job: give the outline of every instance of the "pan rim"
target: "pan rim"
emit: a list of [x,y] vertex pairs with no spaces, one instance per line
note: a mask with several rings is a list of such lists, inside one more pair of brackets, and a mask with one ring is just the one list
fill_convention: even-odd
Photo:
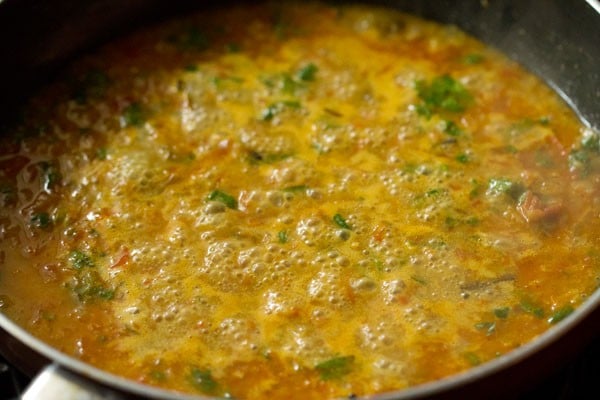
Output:
[[[499,357],[463,371],[441,379],[394,391],[377,394],[368,395],[368,399],[379,400],[402,400],[426,398],[452,390],[493,375],[519,363],[548,347],[573,330],[598,308],[600,308],[600,288],[596,290],[564,320],[544,332],[537,337],[512,351]],[[90,379],[110,388],[116,389],[126,394],[131,394],[153,399],[196,400],[203,399],[214,399],[214,397],[184,394],[141,383],[106,371],[80,360],[57,349],[36,337],[7,317],[4,313],[0,312],[0,327],[29,348],[37,352],[51,361],[49,365],[56,364],[83,377]]]

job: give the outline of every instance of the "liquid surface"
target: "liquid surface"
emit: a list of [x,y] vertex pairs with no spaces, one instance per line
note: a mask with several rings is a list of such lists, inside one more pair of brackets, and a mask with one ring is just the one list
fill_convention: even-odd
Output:
[[566,317],[599,286],[600,267],[600,135],[584,127],[548,87],[514,63],[460,31],[387,10],[356,6],[333,7],[314,3],[247,6],[201,14],[144,31],[103,48],[73,65],[61,80],[40,92],[23,112],[22,122],[0,137],[0,310],[18,323],[58,349],[108,371],[152,385],[189,393],[252,399],[316,399],[366,395],[406,388],[463,371],[518,348]]

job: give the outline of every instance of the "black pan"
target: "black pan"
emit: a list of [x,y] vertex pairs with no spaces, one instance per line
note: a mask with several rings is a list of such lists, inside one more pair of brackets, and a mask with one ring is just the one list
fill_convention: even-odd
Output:
[[[569,103],[587,126],[600,131],[600,2],[596,0],[385,0],[370,2],[390,6],[441,22],[454,24],[500,50],[545,80]],[[8,123],[23,100],[37,87],[49,79],[72,58],[93,47],[141,25],[175,14],[214,6],[223,2],[172,0],[168,2],[157,0],[0,0],[0,125]],[[506,355],[461,374],[405,390],[372,397],[373,399],[470,398],[511,398],[534,385],[577,355],[591,342],[600,340],[600,289],[569,317],[532,342]],[[59,352],[28,333],[0,313],[0,353],[27,374],[36,377],[24,396],[25,400],[42,399],[46,400],[79,398],[100,399],[149,398],[156,399],[201,399],[206,397],[177,395],[109,374]]]

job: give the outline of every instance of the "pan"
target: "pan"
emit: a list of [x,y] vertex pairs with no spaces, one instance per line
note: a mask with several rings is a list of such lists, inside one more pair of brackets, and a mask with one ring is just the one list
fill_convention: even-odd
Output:
[[[600,129],[600,44],[600,4],[593,0],[572,2],[553,0],[507,1],[418,1],[381,1],[373,3],[386,5],[440,22],[454,24],[500,50],[542,78],[562,96],[588,127]],[[217,5],[210,2],[173,1],[169,2],[133,0],[122,2],[99,0],[84,2],[66,0],[49,2],[29,0],[0,0],[0,53],[5,54],[0,81],[0,103],[2,107],[2,122],[9,121],[15,110],[34,89],[49,79],[69,61],[86,50],[137,27],[169,16]],[[552,328],[535,340],[504,356],[454,376],[401,391],[372,397],[378,399],[463,398],[508,398],[534,384],[582,350],[587,343],[600,337],[600,291],[596,292],[566,320]],[[139,398],[172,399],[204,398],[200,396],[179,395],[112,375],[60,352],[30,334],[0,313],[1,342],[0,351],[6,358],[35,379],[24,396],[25,399],[55,399],[78,398],[111,399]]]

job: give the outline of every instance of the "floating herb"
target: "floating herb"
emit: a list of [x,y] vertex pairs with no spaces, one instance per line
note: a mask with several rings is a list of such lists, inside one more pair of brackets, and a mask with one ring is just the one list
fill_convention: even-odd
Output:
[[287,243],[288,239],[288,235],[287,231],[283,230],[278,232],[278,239],[281,244]]
[[470,158],[468,154],[464,153],[463,153],[461,154],[460,154],[455,157],[456,161],[461,162],[459,163],[465,164],[470,162]]
[[226,206],[231,209],[237,209],[237,200],[232,196],[222,191],[218,190],[213,190],[207,197],[207,201],[215,201],[223,203]]
[[543,318],[545,313],[544,312],[543,308],[527,298],[525,298],[521,300],[520,305],[521,309],[526,312],[532,314],[537,317],[539,318]]
[[556,311],[549,317],[547,321],[551,324],[555,324],[561,321],[570,315],[574,310],[573,306],[568,305],[566,306],[561,308]]
[[106,159],[108,155],[108,149],[105,147],[99,147],[96,151],[96,157],[100,160],[106,160]]
[[284,154],[278,153],[262,153],[255,151],[249,151],[248,156],[250,162],[254,164],[255,163],[264,163],[268,164],[284,160],[292,156],[290,154],[282,153]]
[[144,124],[146,120],[146,113],[142,106],[139,103],[135,102],[129,105],[124,109],[121,117],[122,125],[125,126],[129,126],[138,127]]
[[218,384],[213,378],[210,370],[204,370],[194,367],[190,371],[189,377],[191,384],[203,393],[208,395],[215,394],[218,389]]
[[428,117],[437,112],[451,112],[456,113],[465,111],[468,106],[472,103],[473,97],[461,83],[448,75],[445,75],[435,78],[429,83],[423,80],[416,81],[415,87],[419,97],[424,102],[417,106],[417,112],[422,115]]
[[462,131],[457,124],[452,121],[448,120],[446,120],[444,126],[444,132],[451,136],[458,136],[462,134],[463,133]]
[[352,371],[353,364],[355,360],[355,356],[340,356],[327,360],[316,365],[315,368],[319,373],[322,380],[329,380],[338,379],[348,374]]
[[288,192],[296,193],[301,192],[305,192],[308,188],[308,186],[306,185],[295,185],[293,186],[289,186],[284,188],[283,191]]
[[113,299],[115,293],[114,289],[107,287],[97,271],[89,269],[80,271],[72,280],[72,289],[80,301],[85,302],[92,301],[96,299],[109,300]]
[[51,218],[49,214],[45,212],[41,212],[33,215],[32,216],[30,221],[32,226],[39,229],[45,229],[50,227],[52,223],[52,222]]
[[494,195],[507,194],[514,199],[518,199],[520,195],[524,192],[525,188],[519,183],[514,182],[506,178],[491,178],[488,183],[488,188],[486,193],[489,195]]
[[468,353],[464,353],[464,356],[467,361],[470,365],[475,366],[481,364],[481,360],[479,356],[476,354],[472,352],[466,352]]
[[295,109],[299,109],[302,105],[297,101],[292,101],[281,101],[273,103],[266,108],[261,112],[260,119],[264,121],[268,121],[272,120],[275,116],[281,112],[286,108]]
[[303,67],[298,70],[296,74],[296,78],[301,81],[307,82],[308,81],[313,81],[315,78],[317,71],[318,73],[318,68],[315,64],[311,63],[309,63]]
[[342,228],[350,230],[352,229],[345,219],[341,214],[338,213],[333,216],[333,220],[335,224]]
[[484,59],[484,56],[480,54],[474,53],[473,53],[466,55],[463,59],[463,63],[467,64],[468,65],[472,65],[481,63]]
[[494,315],[498,318],[502,319],[506,319],[508,317],[510,308],[506,307],[503,307],[499,308],[495,308],[493,311]]
[[78,250],[73,250],[69,255],[69,260],[73,268],[77,270],[80,270],[86,267],[94,267],[95,263],[91,257],[82,251]]

